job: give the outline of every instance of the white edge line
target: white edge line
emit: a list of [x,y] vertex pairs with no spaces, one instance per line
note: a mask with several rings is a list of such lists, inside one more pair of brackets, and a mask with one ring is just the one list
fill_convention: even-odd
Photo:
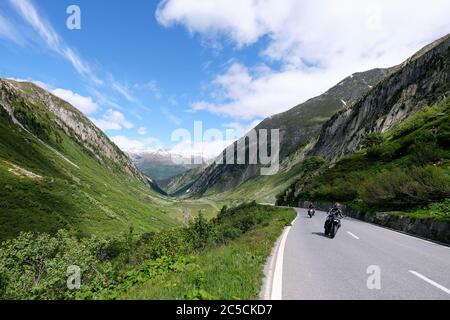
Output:
[[[282,236],[276,257],[276,261],[274,271],[272,283],[272,288],[270,296],[270,300],[282,300],[282,289],[283,271],[283,267],[284,253],[287,237],[292,226],[296,222],[297,218],[291,223],[291,226],[286,227],[282,235]],[[298,213],[297,216],[298,218]]]
[[410,273],[414,275],[432,285],[450,295],[450,290],[443,286],[430,279],[419,273],[415,271],[411,270],[409,270]]
[[354,238],[358,240],[360,239],[360,238],[351,232],[347,231],[348,234]]
[[271,252],[269,263],[266,270],[266,275],[264,287],[261,297],[262,300],[270,300],[271,298],[271,293],[273,282],[273,275],[276,258],[281,239],[281,235],[277,240],[276,243]]

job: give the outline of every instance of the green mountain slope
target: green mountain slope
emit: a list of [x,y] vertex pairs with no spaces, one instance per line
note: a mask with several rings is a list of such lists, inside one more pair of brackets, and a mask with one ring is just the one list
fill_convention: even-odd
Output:
[[69,104],[32,84],[0,79],[0,240],[16,236],[20,231],[32,231],[53,233],[60,229],[71,229],[81,234],[103,234],[116,233],[131,227],[138,232],[157,230],[177,225],[182,217],[182,209],[177,202],[168,200],[151,191],[146,180],[125,154],[121,151],[97,128],[81,113]]

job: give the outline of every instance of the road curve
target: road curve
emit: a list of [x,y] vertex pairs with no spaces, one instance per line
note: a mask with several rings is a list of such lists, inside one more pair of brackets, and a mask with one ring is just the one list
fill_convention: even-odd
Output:
[[404,299],[450,299],[450,247],[443,246],[350,218],[344,218],[340,229],[335,239],[330,239],[324,236],[322,228],[327,214],[319,211],[314,218],[310,220],[305,209],[296,209],[298,216],[287,236],[283,250],[282,276],[278,277],[280,281],[281,299],[298,300],[343,299],[357,300],[362,299],[366,300],[381,299],[391,300]]

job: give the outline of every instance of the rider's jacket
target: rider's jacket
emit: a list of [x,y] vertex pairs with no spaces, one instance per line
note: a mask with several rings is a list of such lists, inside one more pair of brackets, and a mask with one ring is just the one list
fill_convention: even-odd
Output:
[[335,215],[340,218],[344,217],[343,216],[342,211],[340,209],[336,208],[332,208],[329,212],[328,215],[334,214]]

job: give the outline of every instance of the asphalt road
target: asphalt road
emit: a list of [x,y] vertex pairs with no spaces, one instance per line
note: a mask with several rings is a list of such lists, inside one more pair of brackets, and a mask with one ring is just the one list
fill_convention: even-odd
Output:
[[450,248],[350,218],[343,218],[341,228],[333,240],[323,235],[323,226],[326,216],[325,212],[319,212],[310,220],[305,209],[296,209],[299,215],[286,237],[282,270],[282,299],[306,300],[327,299],[396,299],[450,299]]

